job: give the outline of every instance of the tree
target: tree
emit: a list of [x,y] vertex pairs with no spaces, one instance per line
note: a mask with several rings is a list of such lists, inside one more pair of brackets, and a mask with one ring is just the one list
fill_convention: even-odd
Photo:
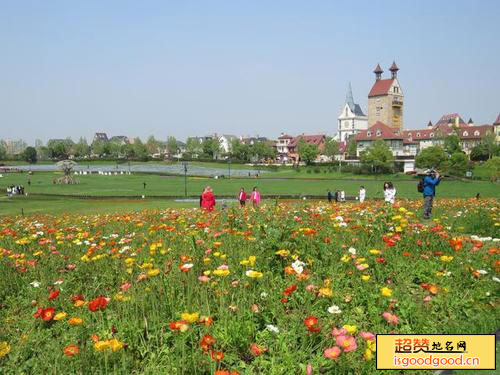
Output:
[[250,154],[251,154],[256,157],[259,161],[263,159],[273,158],[275,155],[275,150],[266,142],[262,141],[258,141],[249,147],[250,149]]
[[494,157],[490,159],[486,162],[484,163],[483,167],[489,177],[491,182],[496,182],[500,175],[500,156],[494,156]]
[[488,159],[490,159],[494,156],[499,152],[499,147],[497,144],[496,140],[496,136],[495,134],[490,132],[491,133],[487,133],[482,139],[481,142],[484,146],[485,150],[487,151]]
[[220,152],[221,146],[219,140],[216,138],[211,138],[204,140],[202,144],[203,153],[210,157],[214,159],[216,159],[218,155]]
[[234,157],[239,160],[244,161],[249,161],[251,153],[250,146],[243,143],[238,139],[233,139],[231,140],[230,151],[230,157]]
[[305,161],[306,165],[310,165],[313,161],[315,161],[317,157],[319,154],[319,150],[317,146],[312,144],[307,143],[302,137],[298,143],[298,152],[300,160]]
[[92,143],[92,152],[99,157],[102,157],[110,154],[110,148],[109,143],[102,140],[98,140]]
[[197,138],[190,137],[187,139],[186,146],[186,153],[191,157],[192,157],[199,154],[203,151],[202,149],[200,140]]
[[132,144],[127,143],[127,144],[122,145],[121,148],[120,152],[124,155],[127,160],[129,160],[135,157],[136,156],[135,151],[135,150]]
[[385,142],[381,140],[377,140],[364,152],[361,154],[360,159],[361,163],[366,167],[370,167],[374,173],[383,173],[391,171],[393,167],[394,160],[394,156],[391,150]]
[[469,161],[467,155],[462,152],[455,152],[450,158],[447,162],[447,170],[452,174],[458,176],[463,176],[468,169],[469,171]]
[[438,169],[442,167],[448,158],[447,154],[441,146],[431,146],[420,151],[416,158],[416,167],[423,168],[434,168]]
[[178,146],[176,138],[172,136],[169,136],[167,139],[167,146],[166,144],[167,151],[171,156],[176,155],[178,151]]
[[156,153],[158,153],[160,146],[161,142],[155,139],[155,138],[152,134],[148,139],[146,143],[146,147],[149,154],[152,155]]
[[444,139],[443,145],[444,149],[448,155],[451,155],[458,152],[462,152],[462,150],[460,144],[460,139],[458,135],[454,133],[447,135]]
[[0,160],[5,160],[7,156],[7,154],[6,150],[4,146],[0,144]]
[[355,139],[353,138],[355,137],[351,137],[348,142],[347,145],[347,152],[349,157],[356,157],[357,155],[357,144]]
[[488,160],[489,156],[488,151],[486,147],[483,143],[479,143],[471,149],[470,158],[473,161],[484,161]]
[[22,155],[23,160],[24,160],[31,164],[35,164],[37,161],[37,152],[35,148],[30,146],[24,150],[24,151]]
[[140,138],[136,137],[133,142],[133,147],[135,156],[140,160],[143,161],[148,161],[149,159],[148,151],[146,145],[142,142]]
[[83,137],[81,137],[78,142],[74,145],[73,150],[74,148],[74,155],[77,157],[85,157],[89,156],[90,152],[90,148],[88,144],[86,139]]
[[325,141],[324,147],[323,150],[323,154],[333,160],[335,156],[339,153],[339,146],[338,142],[331,137],[327,137]]
[[67,142],[60,141],[56,141],[54,142],[49,142],[47,146],[49,150],[49,156],[53,159],[65,159],[68,157],[69,153],[69,148],[66,143]]

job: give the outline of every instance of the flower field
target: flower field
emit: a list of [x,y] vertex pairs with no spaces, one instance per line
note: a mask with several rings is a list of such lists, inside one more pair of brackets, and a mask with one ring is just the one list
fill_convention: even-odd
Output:
[[499,327],[499,261],[500,207],[498,200],[436,200],[434,221],[421,220],[421,201],[402,201],[391,208],[380,202],[333,204],[307,202],[268,204],[258,210],[234,208],[207,213],[196,209],[147,210],[128,214],[73,215],[10,217],[0,218],[0,374],[102,374],[268,374],[375,374],[375,333],[492,333]]

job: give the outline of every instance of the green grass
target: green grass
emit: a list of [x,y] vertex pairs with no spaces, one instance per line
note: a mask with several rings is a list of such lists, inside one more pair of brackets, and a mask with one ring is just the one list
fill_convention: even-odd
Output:
[[[17,173],[5,174],[0,180],[0,189],[4,191],[8,185],[24,185],[28,194],[33,193],[68,195],[99,196],[166,196],[184,196],[184,177],[171,177],[148,174],[142,174],[107,176],[95,175],[77,176],[81,183],[77,185],[56,185],[51,182],[62,174],[58,172],[36,172],[31,178],[31,187],[27,183],[28,175],[24,173]],[[382,181],[368,180],[364,181],[343,179],[339,180],[276,179],[262,178],[246,178],[218,179],[189,177],[187,181],[187,193],[191,196],[199,196],[205,186],[211,185],[216,195],[228,195],[237,196],[241,186],[250,191],[254,186],[258,186],[262,194],[285,195],[293,194],[316,195],[326,195],[327,190],[344,190],[347,196],[356,196],[360,185],[364,185],[367,191],[367,198],[382,198]],[[462,198],[468,198],[480,193],[482,197],[500,197],[499,185],[484,181],[461,181],[444,179],[437,189],[437,197]],[[422,197],[416,190],[417,180],[399,180],[393,179],[397,192],[397,197],[413,199]],[[143,182],[146,182],[146,189],[143,188]]]

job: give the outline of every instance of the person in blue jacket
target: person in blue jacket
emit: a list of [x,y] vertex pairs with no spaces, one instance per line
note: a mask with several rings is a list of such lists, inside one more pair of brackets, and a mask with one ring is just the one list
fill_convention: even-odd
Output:
[[424,219],[430,219],[433,203],[433,198],[434,200],[436,186],[440,183],[440,174],[434,170],[429,170],[431,171],[427,171],[427,175],[423,181],[423,189],[424,207],[424,211],[423,215]]

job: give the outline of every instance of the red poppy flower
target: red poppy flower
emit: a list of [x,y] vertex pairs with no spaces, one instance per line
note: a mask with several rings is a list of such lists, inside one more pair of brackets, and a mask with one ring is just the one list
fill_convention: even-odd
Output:
[[51,321],[53,318],[55,314],[55,309],[52,308],[42,309],[41,316],[42,320],[47,321]]
[[204,335],[200,343],[200,345],[203,351],[206,352],[213,346],[216,342],[215,338],[207,334],[208,335]]
[[212,350],[210,354],[212,360],[218,362],[222,361],[224,357],[224,354],[225,353]]
[[295,290],[296,292],[297,286],[295,285],[293,285],[285,289],[284,293],[283,294],[284,296],[289,297]]
[[260,347],[255,343],[252,343],[250,347],[250,352],[256,357],[260,356],[261,355],[267,351],[267,349]]
[[43,310],[43,308],[38,308],[37,312],[32,316],[36,319],[38,319],[40,317],[41,317]]
[[105,297],[101,296],[98,297],[89,303],[89,310],[93,312],[100,310],[104,310],[106,307],[108,303],[107,299]]
[[385,259],[386,258],[376,258],[376,262],[380,264],[384,264],[386,262]]
[[311,332],[316,333],[320,332],[321,328],[317,327],[318,321],[316,317],[311,316],[307,318],[306,318],[304,322],[305,325],[308,331]]
[[50,293],[48,300],[51,301],[52,301],[58,297],[60,293],[60,290],[57,290]]
[[70,345],[64,349],[64,353],[66,355],[64,356],[71,357],[78,355],[80,352],[80,350],[78,346],[74,345]]

